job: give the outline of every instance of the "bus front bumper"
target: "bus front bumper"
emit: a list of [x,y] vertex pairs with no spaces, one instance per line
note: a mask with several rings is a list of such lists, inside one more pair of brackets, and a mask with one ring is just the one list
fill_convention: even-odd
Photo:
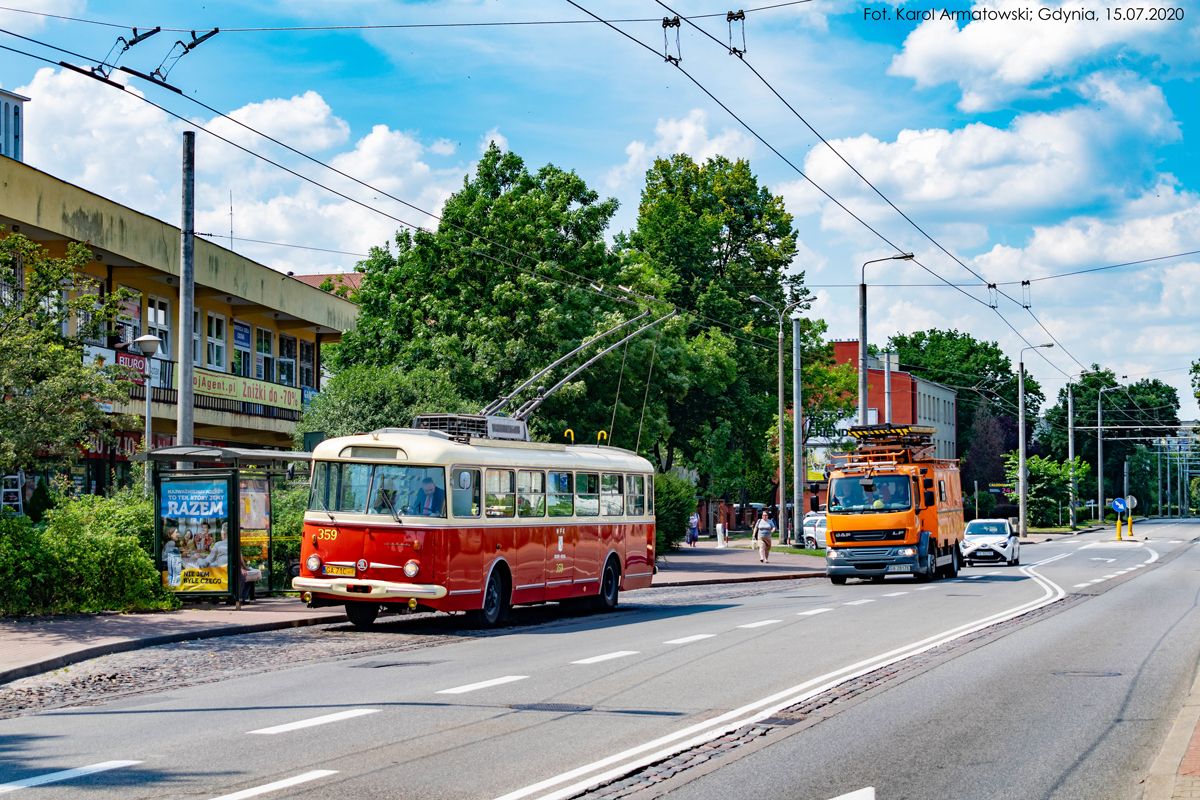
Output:
[[420,600],[430,600],[441,599],[447,595],[447,589],[441,585],[401,583],[375,580],[344,578],[346,579],[328,579],[301,577],[295,577],[292,582],[293,588],[300,591],[312,592],[356,600],[375,600],[380,602],[403,601],[412,598]]
[[[870,552],[855,552],[856,548],[841,548],[827,551],[826,568],[826,576],[871,577],[886,575],[914,575],[923,572],[917,548],[910,547],[870,548]],[[837,553],[835,557],[829,557],[828,553]]]

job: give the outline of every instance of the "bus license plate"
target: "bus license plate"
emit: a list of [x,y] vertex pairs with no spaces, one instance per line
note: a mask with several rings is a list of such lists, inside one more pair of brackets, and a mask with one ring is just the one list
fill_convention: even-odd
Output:
[[354,577],[356,573],[354,567],[342,566],[336,566],[326,565],[323,572],[327,575],[347,576]]
[[888,572],[912,572],[912,566],[910,565],[888,565]]

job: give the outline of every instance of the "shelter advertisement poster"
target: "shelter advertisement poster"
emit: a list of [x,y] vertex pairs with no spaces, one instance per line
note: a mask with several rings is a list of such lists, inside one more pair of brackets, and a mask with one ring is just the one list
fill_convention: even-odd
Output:
[[224,592],[230,589],[228,569],[230,525],[229,484],[225,478],[179,481],[163,481],[160,488],[160,510],[162,537],[161,567],[163,584],[175,592]]
[[240,543],[243,549],[243,556],[247,558],[266,559],[268,552],[270,525],[270,497],[268,481],[264,479],[252,478],[240,478],[239,483],[240,525]]

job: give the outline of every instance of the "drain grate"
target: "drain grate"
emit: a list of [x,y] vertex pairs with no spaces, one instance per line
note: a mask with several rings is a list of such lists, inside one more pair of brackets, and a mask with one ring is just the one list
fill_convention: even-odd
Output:
[[536,704],[518,704],[509,706],[511,709],[521,711],[534,711],[558,713],[577,713],[586,712],[591,710],[591,706],[557,703],[540,703]]
[[1052,673],[1055,675],[1066,677],[1093,677],[1098,678],[1113,677],[1117,677],[1122,674],[1118,672],[1094,671],[1064,671]]
[[399,667],[427,666],[444,662],[438,661],[372,661],[353,665],[349,668],[376,669],[382,668]]

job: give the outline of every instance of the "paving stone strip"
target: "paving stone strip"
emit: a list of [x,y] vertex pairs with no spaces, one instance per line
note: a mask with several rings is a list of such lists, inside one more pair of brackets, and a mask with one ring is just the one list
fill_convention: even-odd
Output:
[[1064,599],[1030,613],[989,627],[845,682],[829,690],[779,712],[774,716],[757,723],[739,728],[725,735],[574,796],[591,800],[617,800],[655,789],[664,782],[749,746],[764,743],[765,737],[786,732],[801,723],[815,724],[837,712],[850,701],[887,683],[912,677],[949,655],[991,638],[997,638],[1084,599],[1082,595],[1069,595]]

